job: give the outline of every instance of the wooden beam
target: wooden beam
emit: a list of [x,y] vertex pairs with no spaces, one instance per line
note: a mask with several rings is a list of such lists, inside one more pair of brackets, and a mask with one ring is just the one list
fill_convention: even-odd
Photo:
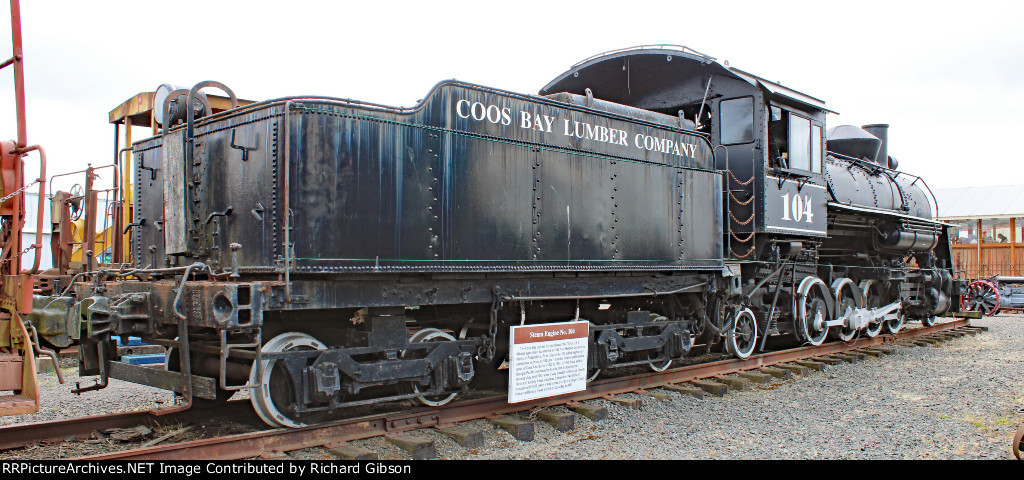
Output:
[[1010,221],[1010,259],[1011,275],[1017,276],[1018,274],[1016,263],[1016,249],[1015,245],[1017,240],[1016,237],[1016,229],[1015,218],[1011,216]]
[[976,279],[980,279],[982,275],[982,262],[981,247],[983,240],[982,224],[982,220],[978,219],[976,224],[977,226],[976,230],[977,236],[977,261],[976,268],[977,272],[974,278]]

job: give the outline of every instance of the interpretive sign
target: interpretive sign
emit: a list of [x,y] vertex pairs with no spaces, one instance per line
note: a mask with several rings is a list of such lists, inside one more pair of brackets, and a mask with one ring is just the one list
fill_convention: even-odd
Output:
[[519,326],[511,326],[510,368],[508,402],[515,403],[585,390],[587,367],[589,323],[585,321]]

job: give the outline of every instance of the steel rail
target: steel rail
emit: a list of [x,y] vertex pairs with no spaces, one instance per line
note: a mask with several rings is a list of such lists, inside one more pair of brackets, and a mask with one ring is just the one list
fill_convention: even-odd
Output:
[[726,360],[681,367],[658,373],[639,374],[591,383],[585,391],[518,404],[509,404],[505,395],[456,402],[442,408],[418,408],[400,412],[368,416],[293,429],[277,429],[94,455],[80,458],[91,460],[179,460],[192,459],[225,460],[255,457],[265,453],[289,451],[398,433],[423,428],[447,426],[459,422],[539,408],[573,403],[703,378],[711,377],[814,357],[882,345],[970,326],[966,318],[953,321],[855,341],[847,343],[837,342],[816,346],[795,348],[753,356],[745,360]]
[[197,422],[214,418],[226,418],[255,417],[247,400],[243,402],[231,402],[227,405],[214,408],[193,408],[186,411],[172,411],[178,407],[172,407],[153,410],[100,415],[62,420],[9,425],[0,427],[0,451],[14,449],[40,442],[56,442],[89,437],[94,431],[112,428],[125,428],[140,425],[164,425],[178,423]]

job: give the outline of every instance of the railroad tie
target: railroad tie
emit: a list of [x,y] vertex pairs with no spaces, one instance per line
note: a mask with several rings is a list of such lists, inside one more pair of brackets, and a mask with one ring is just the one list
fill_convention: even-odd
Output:
[[721,397],[728,393],[729,386],[721,383],[705,380],[691,380],[689,383],[703,390],[712,396]]
[[855,351],[855,352],[861,355],[865,358],[869,356],[877,358],[883,355],[883,353],[879,351],[867,348],[866,348]]
[[585,403],[571,403],[566,406],[574,412],[584,416],[593,421],[599,421],[607,419],[608,415],[608,411],[606,407]]
[[549,424],[557,430],[561,432],[566,432],[574,430],[575,426],[575,417],[572,413],[559,412],[548,410],[543,410],[537,413],[537,417]]
[[788,369],[775,367],[762,367],[757,370],[759,371],[772,376],[781,379],[787,379],[791,378],[794,373],[794,371]]
[[870,350],[875,352],[879,352],[884,355],[890,355],[895,352],[895,348],[887,346],[877,346],[869,348],[864,350]]
[[648,396],[656,399],[660,401],[668,401],[672,399],[672,395],[649,390],[642,389],[635,392],[641,395]]
[[856,358],[861,361],[866,360],[874,356],[858,350],[854,350],[852,351],[844,352],[845,354]]
[[[813,360],[797,360],[792,362],[792,363],[805,368],[804,372],[800,374],[805,375],[808,373],[808,369],[812,369],[816,371],[823,371],[827,363]],[[781,365],[781,366],[785,368],[785,365]]]
[[535,433],[534,423],[515,418],[506,416],[492,417],[488,420],[495,426],[510,433],[516,439],[522,441],[533,441]]
[[856,357],[842,353],[834,353],[825,358],[830,358],[837,359],[843,362],[850,363],[857,363],[860,359]]
[[437,457],[435,442],[431,440],[424,439],[407,435],[387,435],[385,439],[411,455],[414,460],[424,460],[433,459]]
[[258,458],[264,460],[290,460],[291,458],[288,454],[282,451],[272,450],[261,452],[258,456]]
[[450,438],[463,447],[469,449],[475,449],[483,446],[484,440],[482,431],[458,427],[435,427],[436,431]]
[[755,384],[766,385],[771,383],[772,375],[767,373],[760,372],[754,371],[745,371],[736,373],[738,376],[751,382]]
[[811,358],[811,361],[825,364],[830,365],[837,365],[845,361],[839,359],[826,356],[816,357]]
[[704,390],[690,386],[675,384],[664,385],[665,389],[679,393],[692,396],[698,399],[703,399],[704,395]]
[[790,363],[776,364],[774,367],[786,370],[795,375],[805,376],[809,374],[809,367],[802,365],[797,364],[795,363]]
[[344,460],[378,460],[378,453],[344,442],[335,443],[324,445],[324,448],[330,453],[339,459]]
[[743,378],[728,376],[718,376],[713,378],[715,381],[723,383],[727,385],[732,389],[739,391],[749,390],[751,387],[750,381]]
[[638,398],[629,398],[621,396],[607,396],[606,399],[613,402],[626,407],[636,409],[642,409],[642,400]]

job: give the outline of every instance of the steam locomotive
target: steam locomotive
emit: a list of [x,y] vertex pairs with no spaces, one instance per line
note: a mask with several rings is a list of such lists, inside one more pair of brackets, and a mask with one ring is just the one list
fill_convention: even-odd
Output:
[[[51,288],[32,302],[40,306],[27,318],[45,338],[63,335],[79,343],[81,374],[100,376],[92,390],[114,378],[170,389],[192,399],[220,400],[246,389],[257,413],[271,426],[297,427],[352,406],[409,399],[440,406],[468,389],[508,383],[512,326],[575,322],[586,326],[586,371],[571,373],[581,381],[628,367],[664,370],[681,358],[717,348],[742,359],[764,349],[770,337],[809,345],[897,331],[910,319],[929,324],[956,307],[948,225],[931,219],[930,193],[922,178],[899,171],[887,152],[886,125],[825,129],[825,102],[729,66],[688,48],[659,46],[609,52],[581,61],[530,96],[454,81],[440,82],[413,108],[398,108],[336,98],[290,97],[240,106],[227,86],[207,81],[187,90],[165,90],[154,108],[163,129],[132,146],[134,198],[131,208],[129,264],[104,264],[85,258],[78,272],[66,269],[41,277]],[[131,335],[169,348],[165,369],[146,368],[119,361],[114,339]],[[214,114],[202,90],[222,89],[236,107]]]

